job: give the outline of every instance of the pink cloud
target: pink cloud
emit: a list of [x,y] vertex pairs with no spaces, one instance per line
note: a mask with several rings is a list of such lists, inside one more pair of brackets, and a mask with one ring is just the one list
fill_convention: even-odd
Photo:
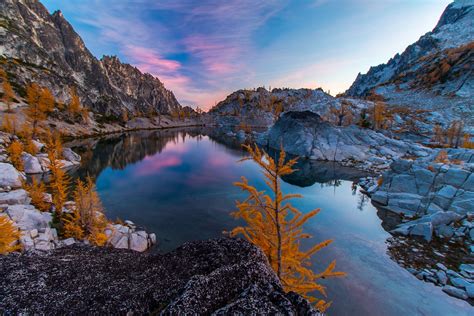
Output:
[[151,49],[143,47],[131,45],[124,46],[124,54],[132,60],[136,60],[138,63],[137,67],[140,67],[140,69],[145,69],[142,71],[149,72],[164,72],[164,73],[177,71],[181,66],[181,65],[178,61],[166,59],[162,57],[155,51]]

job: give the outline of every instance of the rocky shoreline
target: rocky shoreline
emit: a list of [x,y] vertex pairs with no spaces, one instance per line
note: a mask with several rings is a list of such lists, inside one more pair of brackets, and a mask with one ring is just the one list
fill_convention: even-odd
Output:
[[377,178],[364,178],[359,181],[364,193],[370,196],[375,206],[399,215],[401,223],[389,231],[394,235],[389,244],[389,248],[405,247],[411,255],[401,260],[393,258],[419,279],[442,286],[444,291],[450,295],[474,303],[474,151],[467,149],[448,149],[444,161],[439,161],[439,151],[423,159],[411,160],[397,160],[391,164],[390,169]]
[[[19,229],[21,233],[19,243],[24,251],[46,251],[85,242],[78,241],[73,238],[60,239],[57,231],[52,224],[54,214],[50,211],[40,211],[33,206],[28,193],[23,187],[23,181],[26,180],[26,175],[47,175],[49,168],[49,160],[46,154],[40,151],[45,145],[35,140],[34,143],[40,153],[34,156],[25,152],[21,156],[24,164],[24,172],[18,171],[10,162],[6,150],[7,145],[17,137],[6,133],[0,133],[0,216],[7,216]],[[127,220],[122,223],[110,223],[105,231],[107,238],[107,244],[112,247],[122,249],[129,249],[142,252],[156,244],[156,235],[137,228],[133,222]],[[60,162],[65,170],[80,165],[81,157],[69,148],[63,148],[63,158]],[[64,204],[63,212],[68,213],[72,212],[75,207],[74,201],[69,201]],[[53,202],[50,194],[44,193],[44,201],[49,204]]]

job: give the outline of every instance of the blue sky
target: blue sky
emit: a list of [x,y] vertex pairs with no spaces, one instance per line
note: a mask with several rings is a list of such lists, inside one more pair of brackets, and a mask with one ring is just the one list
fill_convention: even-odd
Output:
[[60,9],[81,36],[92,53],[99,58],[103,55],[117,55],[120,59],[160,78],[175,94],[182,104],[209,108],[234,90],[261,86],[322,88],[334,95],[348,88],[359,72],[365,73],[372,66],[385,62],[434,27],[444,9],[451,1],[437,0],[254,0],[230,1],[204,0],[199,1],[183,0],[43,0],[50,12]]

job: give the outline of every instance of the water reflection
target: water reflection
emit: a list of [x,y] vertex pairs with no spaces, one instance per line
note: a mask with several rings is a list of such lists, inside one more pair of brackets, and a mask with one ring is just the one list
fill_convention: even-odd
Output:
[[[244,176],[259,189],[264,189],[264,182],[258,167],[251,161],[236,163],[245,153],[235,144],[230,145],[202,129],[145,131],[78,141],[70,144],[82,153],[83,165],[74,173],[78,178],[89,174],[96,178],[97,187],[110,218],[118,217],[131,220],[150,231],[157,232],[160,251],[168,251],[187,241],[222,236],[222,230],[229,230],[239,224],[228,215],[234,208],[234,201],[244,199],[243,193],[231,184]],[[353,185],[352,180],[365,175],[357,171],[329,163],[318,163],[301,159],[297,173],[285,178],[282,186],[283,192],[303,194],[304,198],[295,200],[293,204],[304,212],[321,207],[321,213],[307,223],[307,229],[314,237],[312,243],[334,238],[334,243],[314,257],[314,269],[327,266],[332,259],[337,259],[338,270],[348,272],[348,278],[327,281],[328,293],[334,304],[328,313],[335,315],[468,315],[471,310],[467,303],[447,296],[438,287],[419,281],[390,258],[386,242],[390,235],[386,232],[396,224],[397,219],[385,212],[376,210]]]

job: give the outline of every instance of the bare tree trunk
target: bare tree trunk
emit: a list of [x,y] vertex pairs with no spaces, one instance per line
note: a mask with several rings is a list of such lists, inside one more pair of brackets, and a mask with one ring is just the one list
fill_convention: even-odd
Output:
[[[277,233],[277,275],[280,280],[281,278],[282,258],[282,249],[281,230],[279,218],[279,202],[277,195],[275,198],[275,217]],[[278,175],[278,168],[275,173],[274,185],[275,187],[275,194],[278,195],[279,190]]]

